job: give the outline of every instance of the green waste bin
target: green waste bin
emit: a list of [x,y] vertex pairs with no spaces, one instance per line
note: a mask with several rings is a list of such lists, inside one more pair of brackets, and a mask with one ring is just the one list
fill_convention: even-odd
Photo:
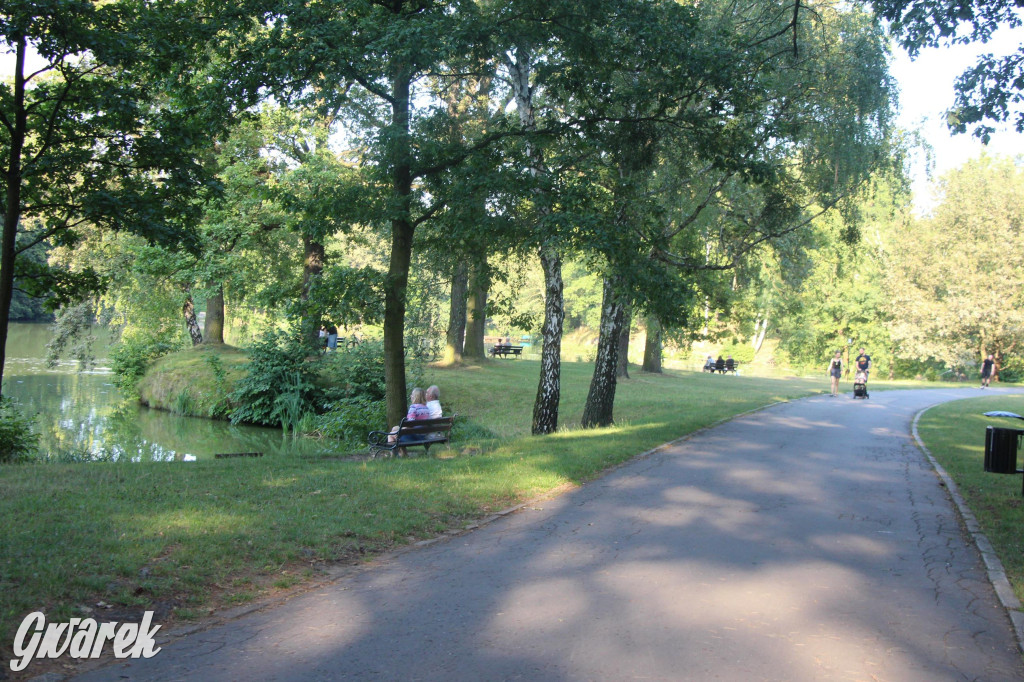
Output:
[[1024,430],[987,426],[986,435],[984,461],[984,471],[993,473],[1010,474],[1018,474],[1016,461],[1021,437]]

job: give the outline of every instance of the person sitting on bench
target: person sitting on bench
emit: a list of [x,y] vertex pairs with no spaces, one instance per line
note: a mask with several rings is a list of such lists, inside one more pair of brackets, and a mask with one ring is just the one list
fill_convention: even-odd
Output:
[[[417,387],[412,389],[410,397],[410,405],[407,413],[406,420],[413,421],[431,419],[430,409],[427,407],[425,393],[422,388]],[[399,426],[392,427],[391,434],[388,438],[388,442],[394,443]],[[411,439],[419,439],[419,436],[410,436]]]
[[731,355],[727,359],[725,365],[725,371],[730,372],[735,372],[736,366],[735,361]]
[[425,404],[429,412],[429,418],[434,419],[441,418],[443,414],[442,406],[439,400],[440,396],[440,390],[438,386],[432,385],[426,389],[425,396],[427,402]]
[[725,373],[725,361],[720,355],[715,362],[715,368],[718,373]]

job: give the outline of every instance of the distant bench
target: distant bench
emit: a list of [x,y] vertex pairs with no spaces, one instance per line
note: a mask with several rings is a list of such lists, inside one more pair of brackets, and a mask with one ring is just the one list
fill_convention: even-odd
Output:
[[524,347],[523,346],[505,345],[496,345],[491,348],[489,352],[492,357],[500,356],[505,357],[509,355],[516,357],[521,355]]
[[405,449],[411,447],[423,447],[425,453],[429,453],[429,446],[449,442],[454,416],[433,419],[421,420],[410,420],[403,418],[399,426],[394,442],[389,442],[390,432],[382,431],[370,431],[368,439],[371,458],[385,453],[388,457],[398,449]]
[[705,364],[702,368],[702,372],[719,373],[731,373],[738,376],[738,370],[740,363],[734,360],[730,364],[727,360],[723,368],[719,368],[715,365],[711,365]]

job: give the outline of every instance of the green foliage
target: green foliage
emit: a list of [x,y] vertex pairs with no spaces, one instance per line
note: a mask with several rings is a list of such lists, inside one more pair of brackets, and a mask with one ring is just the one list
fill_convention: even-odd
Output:
[[[122,390],[129,393],[134,392],[140,380],[154,361],[161,357],[179,349],[179,344],[160,339],[136,337],[131,337],[124,339],[111,351],[111,368],[114,374],[114,383]],[[184,411],[179,414],[189,414]]]
[[230,397],[231,403],[237,406],[229,415],[233,424],[242,422],[285,427],[294,426],[305,412],[315,411],[321,396],[316,384],[318,364],[308,360],[311,348],[294,334],[270,331],[264,334],[249,350],[249,363],[245,366],[247,373],[245,377],[237,381]]
[[324,376],[333,386],[337,396],[348,399],[364,399],[372,401],[382,401],[385,397],[385,384],[383,342],[377,340],[366,341],[329,352],[324,359]]
[[52,330],[52,336],[46,347],[46,360],[49,367],[54,367],[62,356],[69,355],[79,362],[80,369],[90,369],[95,361],[92,347],[95,337],[92,333],[94,318],[92,305],[86,301],[75,305],[62,307],[57,312]]
[[14,265],[0,272],[0,292],[7,298],[14,280],[32,296],[50,295],[51,305],[69,305],[105,288],[105,279],[89,266],[71,267],[59,257],[42,260],[17,247],[40,243],[55,251],[72,248],[89,233],[134,232],[154,242],[190,247],[192,226],[197,222],[202,198],[213,190],[199,152],[226,117],[225,98],[185,103],[196,94],[191,61],[208,58],[209,51],[185,47],[199,37],[189,21],[183,21],[181,8],[117,0],[101,3],[60,1],[6,3],[0,19],[0,41],[6,53],[22,57],[9,60],[16,73],[0,82],[0,159],[6,170],[0,178],[0,196],[4,197],[3,260]]
[[290,430],[297,434],[299,428],[311,406],[308,403],[308,396],[314,387],[305,381],[300,371],[288,375],[278,394],[274,397],[272,416],[280,425],[285,434]]
[[38,439],[33,427],[33,420],[22,412],[17,402],[12,399],[0,397],[0,464],[20,463],[32,460],[37,451]]
[[371,399],[365,396],[357,396],[349,398],[343,398],[329,404],[326,412],[316,417],[314,423],[314,430],[323,437],[335,438],[349,445],[358,447],[365,446],[368,433],[373,430],[386,430],[386,409],[383,399]]
[[203,358],[214,378],[214,388],[215,394],[209,407],[207,417],[218,419],[227,418],[231,409],[228,387],[229,383],[227,371],[221,358],[216,355],[209,355]]
[[733,344],[724,347],[722,351],[723,357],[728,357],[730,354],[737,362],[746,363],[753,361],[754,357],[754,350],[751,344],[747,343],[734,342]]
[[1024,358],[1015,355],[1005,358],[1004,363],[999,369],[999,382],[1019,383],[1024,379]]
[[907,221],[886,253],[885,284],[892,316],[891,333],[903,356],[923,360],[934,358],[950,366],[976,365],[986,354],[1013,355],[1019,345],[1020,330],[1024,325],[1024,253],[1014,246],[1020,242],[1020,227],[1024,222],[1024,207],[1019,199],[1024,192],[1024,171],[1013,159],[982,156],[947,174],[940,181],[940,202],[929,217]]
[[[1015,0],[961,0],[954,2],[943,0],[873,0],[872,4],[879,15],[891,23],[891,30],[913,57],[923,48],[975,42],[986,43],[997,29],[1021,26],[1020,3]],[[1024,131],[1024,110],[1020,108],[1022,83],[1020,69],[1024,48],[1019,48],[1016,52],[1004,55],[981,54],[976,65],[961,74],[956,83],[956,101],[949,123],[954,132],[966,132],[968,124],[977,123],[973,134],[987,143],[994,128],[984,121],[1003,122],[1013,117],[1018,132]]]

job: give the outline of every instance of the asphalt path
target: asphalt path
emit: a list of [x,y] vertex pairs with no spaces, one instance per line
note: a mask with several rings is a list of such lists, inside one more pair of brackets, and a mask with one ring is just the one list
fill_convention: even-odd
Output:
[[741,417],[645,455],[574,491],[532,504],[469,533],[383,558],[344,578],[278,605],[168,643],[153,659],[118,663],[83,675],[80,680],[785,680],[921,681],[954,680],[1024,680],[1024,668],[1014,629],[944,486],[910,434],[913,415],[931,404],[986,393],[970,389],[873,392],[869,400],[822,396],[779,405]]

